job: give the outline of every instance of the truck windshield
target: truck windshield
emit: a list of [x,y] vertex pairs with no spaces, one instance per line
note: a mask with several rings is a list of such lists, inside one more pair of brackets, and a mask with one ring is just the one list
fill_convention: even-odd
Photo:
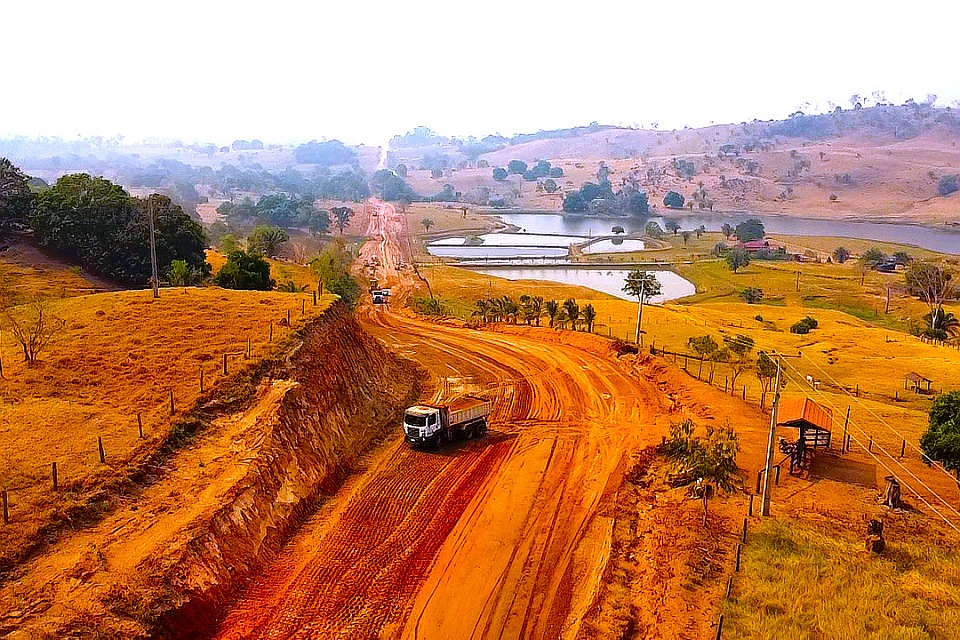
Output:
[[426,416],[410,415],[412,414],[405,414],[404,423],[411,426],[422,427],[426,426]]

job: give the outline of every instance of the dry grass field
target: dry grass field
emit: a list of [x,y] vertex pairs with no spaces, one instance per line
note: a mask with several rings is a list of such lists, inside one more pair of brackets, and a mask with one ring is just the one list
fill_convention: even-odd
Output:
[[[157,449],[180,418],[199,398],[201,371],[206,391],[253,365],[284,342],[289,334],[327,308],[334,298],[325,296],[314,307],[312,294],[220,290],[216,288],[163,288],[159,299],[153,299],[150,291],[125,291],[60,298],[60,285],[77,292],[91,283],[56,265],[18,269],[5,262],[1,267],[14,273],[14,285],[42,295],[52,293],[57,297],[46,298],[46,311],[66,322],[64,330],[53,339],[33,366],[23,362],[10,330],[4,330],[0,344],[4,377],[0,384],[0,484],[8,492],[11,524],[0,529],[4,565],[38,541],[38,531],[89,502],[99,489],[128,473],[127,465]],[[274,278],[290,279],[313,290],[316,281],[306,268],[274,262]],[[59,493],[52,492],[51,464],[57,462]],[[29,304],[11,309],[13,316],[23,317],[31,312]],[[100,464],[97,439],[102,438],[107,462]],[[228,353],[228,376],[223,375],[223,353]],[[139,439],[137,414],[141,416],[144,439]],[[215,267],[222,265],[222,256],[210,254]],[[174,412],[170,406],[170,393],[174,400]],[[245,357],[249,339],[250,357]]]

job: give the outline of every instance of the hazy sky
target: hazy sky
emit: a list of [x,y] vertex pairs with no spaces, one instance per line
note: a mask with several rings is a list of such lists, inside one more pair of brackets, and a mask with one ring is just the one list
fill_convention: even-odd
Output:
[[162,3],[38,0],[5,4],[1,12],[7,61],[16,60],[19,74],[6,73],[0,104],[0,134],[55,135],[155,136],[224,143],[240,138],[291,143],[325,137],[373,145],[422,123],[446,135],[508,134],[600,122],[670,128],[783,117],[808,102],[826,108],[829,100],[847,107],[849,96],[881,90],[895,103],[936,93],[940,106],[960,100],[960,57],[956,48],[960,2],[916,0],[909,2],[682,2],[562,2],[317,0],[313,2],[172,0]]

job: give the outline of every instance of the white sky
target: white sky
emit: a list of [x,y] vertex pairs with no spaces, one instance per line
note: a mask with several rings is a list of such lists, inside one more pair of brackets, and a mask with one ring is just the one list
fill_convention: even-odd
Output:
[[808,102],[826,109],[829,100],[848,108],[850,95],[883,90],[894,103],[935,93],[941,106],[960,100],[960,69],[957,42],[960,1],[852,2],[841,0],[738,2],[664,0],[660,3],[468,0],[370,2],[365,0],[140,2],[4,1],[0,17],[6,61],[17,63],[18,75],[7,69],[0,98],[0,135],[125,135],[129,140],[152,136],[222,143],[255,137],[267,142],[295,142],[326,137],[374,145],[421,124],[448,135],[510,134],[599,122],[677,127],[784,117]]

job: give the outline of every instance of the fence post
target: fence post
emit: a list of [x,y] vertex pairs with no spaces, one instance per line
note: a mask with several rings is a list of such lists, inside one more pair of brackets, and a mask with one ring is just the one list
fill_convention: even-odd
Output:
[[9,524],[8,499],[8,495],[6,490],[2,490],[2,500],[3,516],[4,524]]
[[248,336],[245,358],[249,359],[251,357],[252,353],[252,345],[251,338]]
[[102,437],[98,436],[98,445],[99,459],[101,464],[105,464],[105,453],[102,440]]
[[708,508],[708,493],[705,486],[704,488],[703,495],[702,501],[703,499],[703,512],[702,525],[705,526],[707,522]]
[[841,451],[843,453],[848,450],[848,427],[851,408],[849,404],[848,406],[844,423],[844,430]]
[[871,452],[872,452],[873,437],[871,435],[870,437],[868,447],[868,451]]
[[170,412],[172,416],[175,412],[175,408],[173,391],[172,388],[169,392],[169,398]]
[[313,298],[313,306],[317,306],[317,292],[315,291],[312,292]]
[[273,322],[271,321],[269,325],[269,336],[268,341],[272,343],[273,333]]
[[301,299],[301,304],[302,302],[301,309],[301,315],[304,315],[305,313],[305,299]]
[[738,572],[740,571],[741,563],[742,545],[738,542],[736,550],[736,562],[735,571]]
[[754,499],[755,496],[752,492],[749,497],[748,517],[749,516],[753,517],[753,513]]
[[222,369],[223,375],[227,375],[227,355],[225,352],[223,355]]
[[902,442],[901,450],[900,454],[900,458],[903,458],[905,454],[905,438]]
[[744,385],[742,388],[742,399],[745,400],[745,392],[746,390]]
[[138,411],[137,416],[138,430],[139,434],[139,438],[142,439],[144,438],[143,434],[143,430],[141,414]]
[[58,480],[57,463],[53,462],[51,467],[51,471],[53,488],[54,492],[58,492]]
[[[724,617],[722,613],[719,618],[715,639],[716,640],[721,640],[722,634],[722,630]],[[729,587],[727,594],[729,598]],[[731,579],[731,585],[732,583],[732,577]]]
[[779,485],[780,475],[781,469],[779,465],[776,465],[775,468],[776,469],[775,474],[775,485],[777,486]]
[[741,539],[743,544],[744,542],[745,545],[747,538],[747,533],[748,519],[745,518],[743,521],[742,533],[742,537]]
[[200,393],[203,393],[204,389],[204,374],[202,364],[199,368],[199,381]]
[[725,595],[726,598],[729,598],[732,591],[732,586],[733,578],[731,575],[728,579]]
[[290,311],[291,310],[287,309],[287,323],[289,327],[291,323],[291,316]]
[[757,493],[759,493],[761,488],[762,477],[764,472],[764,470],[762,469],[757,471]]

